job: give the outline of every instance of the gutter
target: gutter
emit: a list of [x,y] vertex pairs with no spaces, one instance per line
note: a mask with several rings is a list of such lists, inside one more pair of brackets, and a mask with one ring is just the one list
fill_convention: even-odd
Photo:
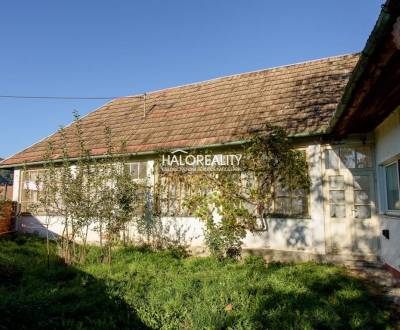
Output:
[[[203,146],[186,147],[182,147],[182,149],[189,150],[195,150],[211,148],[225,147],[232,146],[236,146],[245,144],[249,140],[237,140],[239,141],[227,142],[225,143],[211,144]],[[167,149],[163,150],[159,150],[138,152],[133,153],[113,154],[113,157],[125,156],[132,157],[137,156],[141,156],[156,155],[162,152],[167,152],[174,149]],[[27,166],[43,165],[50,162],[42,161],[36,161],[32,162],[25,162],[21,163],[13,164],[0,165],[0,169],[5,168],[11,168]],[[106,158],[106,155],[96,155],[90,157],[93,159],[102,159]],[[71,162],[77,161],[81,159],[81,157],[75,157],[71,158],[68,158],[68,161],[73,161]],[[50,161],[53,163],[62,163],[65,159],[57,159]]]
[[398,14],[389,10],[389,6],[396,1],[388,0],[383,6],[377,21],[372,31],[362,52],[359,60],[346,86],[342,97],[332,118],[326,131],[327,134],[331,134],[348,107],[353,98],[353,95],[371,60],[371,59],[380,43],[382,37],[383,38],[394,22],[394,21]]

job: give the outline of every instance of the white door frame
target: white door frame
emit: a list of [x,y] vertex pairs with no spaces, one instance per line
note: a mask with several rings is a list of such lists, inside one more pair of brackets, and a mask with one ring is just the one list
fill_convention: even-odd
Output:
[[[336,156],[338,148],[346,148],[365,147],[365,145],[359,144],[344,144],[337,146],[326,145],[322,149],[323,187],[325,222],[325,232],[326,252],[332,254],[373,255],[379,255],[379,223],[376,207],[375,170],[373,159],[373,147],[369,144],[371,155],[370,168],[346,168],[337,154],[337,168],[327,168],[327,159],[326,161],[327,150],[332,150]],[[370,199],[368,203],[363,202],[356,206],[355,201],[356,193],[354,187],[360,185],[354,180],[358,176],[367,176],[369,180],[367,185],[370,191],[364,195],[362,191],[356,196]],[[357,218],[357,208],[366,210],[370,208],[370,218]]]

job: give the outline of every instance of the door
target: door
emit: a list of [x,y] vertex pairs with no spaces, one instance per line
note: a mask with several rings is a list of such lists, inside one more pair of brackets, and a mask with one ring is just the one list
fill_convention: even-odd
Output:
[[340,254],[374,255],[378,254],[378,233],[379,227],[375,207],[374,171],[372,165],[371,149],[367,146],[352,147],[343,146],[335,148],[327,147],[324,153],[324,197],[326,240],[326,248],[329,253]]
[[376,212],[375,202],[373,196],[375,196],[374,177],[373,173],[365,171],[353,171],[351,174],[352,186],[350,190],[352,203],[351,218],[353,240],[352,241],[352,250],[354,254],[365,255],[378,253],[378,243],[379,225]]

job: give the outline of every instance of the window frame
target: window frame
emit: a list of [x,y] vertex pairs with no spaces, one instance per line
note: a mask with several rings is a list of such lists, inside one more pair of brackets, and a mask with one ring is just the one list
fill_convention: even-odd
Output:
[[[189,218],[194,217],[187,208],[186,209],[183,205],[186,196],[191,195],[192,191],[191,187],[184,180],[182,181],[176,178],[166,177],[159,177],[159,198],[158,205],[161,217],[167,218],[169,217],[178,218]],[[171,187],[174,186],[174,194],[171,194]],[[175,212],[170,211],[175,204]],[[171,196],[175,197],[172,202]]]
[[399,201],[400,199],[400,158],[396,158],[396,159],[382,165],[383,170],[384,196],[384,210],[386,214],[391,215],[400,216],[400,209],[389,209],[388,201],[387,180],[387,174],[386,170],[389,166],[396,165],[397,173],[397,184],[399,195]]
[[[34,168],[32,169],[26,169],[21,171],[21,177],[19,186],[18,201],[18,202],[21,206],[21,213],[32,214],[29,210],[29,206],[34,204],[37,203],[38,196],[39,192],[39,190],[27,189],[25,187],[26,180],[26,176],[29,172],[29,175],[34,172],[38,173],[36,174],[42,173],[46,170],[42,168]],[[46,215],[46,213],[41,211],[38,211],[36,215]],[[27,190],[29,193],[29,200],[23,200],[27,194]],[[36,195],[35,200],[32,200],[32,195]],[[30,179],[28,182],[31,183]]]
[[[373,170],[374,166],[374,159],[373,148],[369,143],[364,145],[357,144],[351,143],[346,144],[336,145],[328,145],[324,147],[323,154],[323,164],[324,170],[339,171],[344,169],[352,171],[355,170]],[[345,151],[350,151],[353,156],[354,167],[347,166],[344,154],[345,152]],[[368,153],[366,154],[370,159],[366,158],[366,166],[362,166],[363,162],[361,158],[359,158],[362,153],[362,149],[366,149]],[[330,153],[333,153],[336,164],[336,167],[330,167],[329,165],[334,163],[330,161]]]
[[[305,190],[305,194],[301,196],[292,190],[288,190],[288,195],[286,196],[283,195],[277,196],[276,192],[278,190],[275,184],[275,186],[271,188],[273,189],[274,197],[272,203],[272,209],[268,216],[269,218],[292,219],[311,219],[311,191]],[[305,202],[305,206],[306,210],[303,214],[293,214],[295,213],[286,214],[280,213],[276,211],[277,198],[288,198],[290,202],[291,208],[292,210],[293,206],[293,200],[302,198]],[[308,173],[310,170],[310,161],[307,149],[306,147],[295,148],[296,150],[304,153],[305,158],[308,165]]]
[[[137,167],[137,178],[133,178],[134,182],[146,182],[148,179],[148,171],[149,165],[147,161],[132,161],[127,163],[128,167],[129,165],[129,172],[131,175],[133,174],[132,169],[133,165],[136,165]],[[140,176],[141,172],[141,168],[140,167],[143,163],[145,166],[145,172],[144,170],[145,176],[141,178]]]
[[[278,189],[275,187],[273,187],[274,191],[274,197],[272,203],[272,211],[269,215],[270,218],[298,219],[311,219],[310,208],[310,192],[305,191],[304,195],[297,194],[296,191],[288,189],[287,191],[287,195],[278,195],[277,193]],[[287,198],[290,203],[291,212],[293,208],[293,201],[299,199],[304,200],[305,212],[301,214],[287,213],[288,214],[282,213],[277,212],[277,200],[280,198]]]

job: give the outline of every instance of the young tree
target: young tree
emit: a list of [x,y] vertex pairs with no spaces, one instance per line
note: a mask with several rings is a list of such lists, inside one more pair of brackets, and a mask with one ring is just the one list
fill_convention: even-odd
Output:
[[98,228],[100,236],[106,234],[106,244],[103,246],[103,240],[101,237],[101,246],[104,247],[108,262],[111,263],[112,251],[112,246],[120,241],[121,233],[125,233],[126,226],[136,217],[141,206],[140,189],[140,184],[134,181],[129,165],[129,161],[122,151],[121,156],[114,157],[110,154],[108,161],[102,169],[102,174],[103,180],[102,185],[102,189],[99,201],[98,214],[99,223]]
[[47,230],[55,216],[63,225],[63,231],[59,238],[61,255],[67,263],[84,262],[87,251],[87,242],[89,230],[93,228],[99,232],[101,247],[105,236],[107,256],[110,262],[112,245],[118,242],[121,231],[132,218],[138,206],[137,194],[138,184],[134,182],[128,166],[129,158],[123,150],[119,149],[120,155],[114,156],[117,149],[111,144],[111,132],[110,128],[105,128],[108,150],[107,154],[103,159],[99,160],[92,156],[86,144],[78,113],[74,113],[74,138],[78,141],[79,147],[78,154],[73,157],[77,160],[71,161],[68,139],[64,129],[60,129],[62,158],[61,162],[55,160],[54,144],[49,144],[48,150],[44,158],[44,169],[37,179],[38,203],[30,209],[39,210],[46,214],[47,224]]

